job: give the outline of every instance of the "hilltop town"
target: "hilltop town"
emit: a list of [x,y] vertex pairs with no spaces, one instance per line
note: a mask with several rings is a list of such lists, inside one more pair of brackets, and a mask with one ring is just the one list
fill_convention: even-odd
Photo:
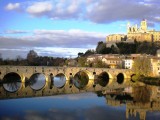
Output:
[[[100,60],[103,64],[109,68],[113,68],[132,69],[134,64],[134,62],[137,58],[141,58],[142,56],[150,60],[151,65],[150,68],[153,76],[160,76],[160,54],[159,45],[158,47],[160,40],[160,31],[152,30],[148,30],[147,20],[142,20],[139,27],[136,25],[131,26],[129,22],[127,25],[127,34],[112,34],[107,36],[106,39],[106,48],[117,49],[119,50],[117,51],[123,51],[118,49],[120,48],[120,44],[122,48],[125,47],[124,52],[115,54],[113,52],[110,54],[93,54],[86,57],[87,64],[91,64],[91,66],[96,63],[97,60]],[[141,48],[142,49],[141,51],[136,53],[132,52],[134,50],[128,52],[129,49],[133,49],[131,48],[133,45],[135,46],[139,45],[140,47],[144,45],[150,45],[151,47],[146,46]],[[153,49],[157,51],[155,52],[153,53],[155,54],[147,54],[146,50],[148,51],[152,51]],[[144,50],[146,52],[140,52]],[[127,54],[124,53],[126,52]]]

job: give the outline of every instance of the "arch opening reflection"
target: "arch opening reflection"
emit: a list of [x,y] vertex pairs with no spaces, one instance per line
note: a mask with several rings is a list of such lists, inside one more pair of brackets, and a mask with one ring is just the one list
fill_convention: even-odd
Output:
[[103,87],[105,87],[109,82],[109,77],[108,73],[104,72],[100,74],[97,79],[98,84],[102,86]]
[[124,81],[124,75],[121,73],[120,72],[117,76],[117,80],[118,84],[122,84]]
[[35,73],[37,74],[33,74],[30,78],[29,82],[30,86],[33,90],[38,90],[42,89],[45,85],[46,83],[46,79],[44,75],[39,73]]
[[74,76],[73,83],[77,88],[82,89],[86,87],[89,81],[89,77],[88,77],[87,73],[86,73],[82,71],[79,72]]
[[4,76],[3,80],[2,84],[3,82],[3,87],[6,91],[11,92],[15,92],[19,90],[22,84],[21,82],[21,78],[17,73],[11,72],[13,73],[9,73]]
[[64,74],[60,73],[61,74],[57,74],[53,79],[52,78],[54,85],[55,86],[58,88],[62,88],[65,84],[66,82],[66,78]]

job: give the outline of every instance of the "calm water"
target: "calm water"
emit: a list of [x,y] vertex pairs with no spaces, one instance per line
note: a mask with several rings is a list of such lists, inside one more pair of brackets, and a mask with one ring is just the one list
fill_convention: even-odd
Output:
[[[72,85],[68,84],[68,87],[65,83],[66,79],[63,75],[59,75],[53,78],[51,78],[52,82],[47,83],[44,76],[40,74],[34,74],[27,83],[22,83],[15,77],[14,83],[8,76],[4,79],[4,83],[0,85],[0,120],[123,120],[127,119],[132,120],[160,120],[160,86],[151,86],[143,84],[138,84],[124,81],[119,85],[116,80],[109,80],[106,82],[101,81],[99,86],[98,83],[94,86],[84,87],[86,83],[89,84],[89,82],[85,82],[78,80],[81,78],[78,74],[76,78],[78,81],[73,81]],[[86,77],[82,79],[87,79]]]
[[[52,119],[59,120],[107,120],[125,120],[126,118],[126,107],[124,103],[120,106],[112,107],[114,106],[107,105],[106,100],[104,97],[98,97],[96,94],[92,93],[81,93],[83,94],[62,95],[46,97],[32,98],[11,99],[7,100],[1,100],[0,103],[0,108],[1,110],[0,115],[0,119],[3,120],[54,120]],[[150,112],[148,113],[147,114],[147,120],[159,120],[160,118],[160,113],[158,112]],[[139,118],[137,114],[137,117],[130,117],[131,120],[138,120]]]

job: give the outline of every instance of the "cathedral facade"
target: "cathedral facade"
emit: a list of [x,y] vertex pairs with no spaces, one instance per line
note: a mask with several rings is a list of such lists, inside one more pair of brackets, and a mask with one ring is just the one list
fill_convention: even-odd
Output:
[[106,42],[117,42],[126,41],[130,42],[128,41],[133,41],[135,40],[139,42],[147,41],[148,42],[160,42],[160,31],[150,30],[148,30],[147,20],[142,20],[139,28],[137,24],[132,26],[131,26],[129,22],[127,25],[127,32],[126,36],[125,34],[116,34],[108,35],[106,38]]

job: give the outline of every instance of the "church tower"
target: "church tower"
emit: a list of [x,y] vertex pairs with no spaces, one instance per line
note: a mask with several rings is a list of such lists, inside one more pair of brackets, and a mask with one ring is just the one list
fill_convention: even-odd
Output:
[[127,24],[127,33],[130,33],[131,31],[131,26],[129,21]]
[[141,27],[140,27],[143,32],[147,32],[147,21],[146,20],[142,20],[141,23]]

